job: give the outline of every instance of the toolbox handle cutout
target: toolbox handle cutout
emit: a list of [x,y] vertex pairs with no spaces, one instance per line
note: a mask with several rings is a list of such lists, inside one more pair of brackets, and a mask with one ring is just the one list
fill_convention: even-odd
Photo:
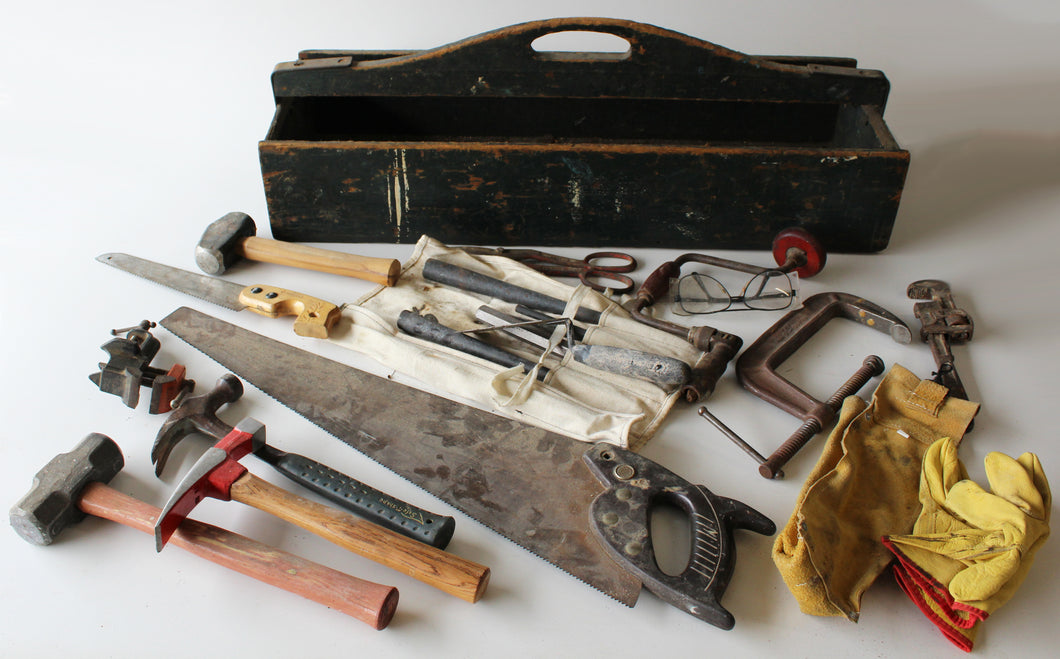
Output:
[[[532,40],[530,47],[535,58],[547,60],[622,60],[629,59],[632,53],[632,43],[622,36],[603,30],[569,29],[571,30],[559,30],[539,36]],[[569,49],[572,45],[577,49]]]
[[[369,97],[494,97],[515,99],[547,97],[681,99],[767,103],[821,104],[877,107],[882,113],[890,86],[882,72],[857,68],[853,59],[841,58],[755,56],[740,53],[707,41],[647,24],[617,19],[584,17],[552,19],[521,24],[484,33],[433,49],[421,51],[302,51],[299,61],[278,64],[272,77],[274,98]],[[578,53],[534,50],[533,43],[542,37],[561,36],[573,32],[599,33],[626,41],[630,47],[623,52]]]
[[[626,20],[592,17],[576,17],[551,19],[522,24],[472,37],[456,44],[464,47],[466,55],[482,47],[492,51],[491,56],[507,59],[511,62],[520,60],[529,52],[533,61],[561,61],[595,63],[601,61],[638,61],[643,64],[653,62],[665,69],[670,63],[685,60],[691,50],[702,59],[704,55],[725,58],[739,54],[711,43],[650,25]],[[570,35],[591,36],[594,41],[614,44],[616,40],[624,41],[627,47],[619,52],[611,52],[611,48],[605,47],[595,52],[572,52],[534,48],[539,41],[559,40],[570,39]]]

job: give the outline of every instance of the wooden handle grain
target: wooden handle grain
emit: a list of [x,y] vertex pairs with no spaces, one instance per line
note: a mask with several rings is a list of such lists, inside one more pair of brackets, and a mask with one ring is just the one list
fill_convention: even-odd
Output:
[[482,597],[490,577],[489,568],[411,539],[331,507],[303,498],[248,473],[232,484],[230,491],[231,498],[274,515],[362,556],[399,571],[448,593],[470,602],[476,602]]
[[316,338],[327,338],[329,331],[341,317],[341,310],[337,305],[314,297],[280,288],[260,285],[252,285],[244,288],[239,295],[239,300],[248,310],[268,317],[295,316],[294,331],[301,336]]
[[[398,592],[396,588],[360,579],[223,529],[193,520],[185,520],[169,542],[198,556],[261,581],[307,598],[360,620],[377,629],[383,629],[389,624],[398,603]],[[160,513],[160,509],[99,483],[91,483],[84,491],[78,505],[86,513],[125,525],[153,536],[155,521]]]
[[392,287],[400,274],[400,262],[395,259],[363,256],[253,236],[247,238],[241,243],[240,250],[244,257],[251,260],[290,266],[352,277]]

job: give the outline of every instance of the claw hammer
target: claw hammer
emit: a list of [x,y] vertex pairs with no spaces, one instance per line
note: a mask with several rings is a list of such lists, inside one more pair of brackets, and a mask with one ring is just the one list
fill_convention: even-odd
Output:
[[[432,513],[395,498],[304,456],[282,451],[263,442],[254,452],[255,456],[274,467],[279,473],[337,505],[393,531],[443,550],[454,534],[455,521],[453,517]],[[171,413],[156,436],[151,453],[156,475],[161,475],[172,449],[187,435],[198,431],[218,442],[234,429],[217,416],[220,406],[237,401],[244,392],[242,382],[235,375],[228,373],[218,379],[213,389],[204,394],[186,398]]]
[[274,515],[347,549],[470,602],[477,602],[484,593],[490,574],[489,568],[408,538],[346,513],[296,495],[255,476],[239,463],[240,459],[264,443],[264,425],[248,417],[200,458],[182,480],[164,508],[155,525],[156,549],[160,551],[192,509],[206,497],[238,501]]

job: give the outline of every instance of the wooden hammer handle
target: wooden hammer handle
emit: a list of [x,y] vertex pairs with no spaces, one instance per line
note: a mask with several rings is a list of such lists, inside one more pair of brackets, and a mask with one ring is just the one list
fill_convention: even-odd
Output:
[[233,483],[230,490],[231,498],[279,517],[353,552],[470,602],[477,602],[484,593],[490,577],[489,568],[403,536],[334,508],[301,497],[261,479],[248,472]]
[[239,248],[241,255],[250,260],[290,266],[341,275],[370,281],[392,287],[400,274],[400,262],[395,259],[368,257],[254,236],[244,238]]
[[[351,616],[378,629],[383,629],[390,621],[398,603],[398,592],[396,588],[360,579],[223,529],[193,520],[185,520],[169,542],[198,556],[266,583],[299,595]],[[97,482],[86,487],[78,504],[79,508],[89,514],[120,523],[153,536],[155,521],[160,513],[160,509]]]

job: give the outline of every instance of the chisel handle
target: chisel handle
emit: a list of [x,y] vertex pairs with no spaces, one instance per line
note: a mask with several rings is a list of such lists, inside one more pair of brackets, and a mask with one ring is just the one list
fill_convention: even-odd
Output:
[[[422,274],[426,280],[440,283],[460,289],[504,300],[514,304],[519,304],[550,313],[561,314],[567,305],[566,301],[556,298],[437,259],[431,258],[424,263]],[[575,315],[575,320],[595,325],[600,320],[601,312],[580,306]]]
[[603,345],[578,344],[573,350],[575,360],[593,368],[625,376],[649,381],[668,391],[685,384],[691,379],[691,369],[687,363],[674,358],[632,349]]
[[477,602],[485,591],[490,575],[489,568],[403,536],[339,510],[309,500],[287,491],[259,478],[248,472],[231,484],[230,495],[232,499],[274,515],[349,550],[470,602]]
[[255,455],[271,465],[279,472],[291,480],[357,515],[395,532],[439,549],[444,549],[452,538],[455,527],[454,517],[440,515],[421,509],[373,488],[353,478],[302,455],[285,452],[268,445],[255,451]]
[[[398,592],[396,588],[360,579],[215,526],[191,520],[185,520],[171,538],[170,543],[217,564],[314,601],[351,616],[378,629],[386,627],[394,614],[398,601]],[[85,513],[116,522],[151,535],[160,509],[100,483],[92,483],[86,487],[77,505]]]
[[[405,310],[399,314],[397,322],[399,329],[412,336],[460,351],[505,367],[522,366],[527,373],[534,368],[535,362],[491,345],[441,324],[432,314],[421,314],[417,311]],[[536,376],[538,380],[542,380],[550,373],[546,367],[540,367]]]

